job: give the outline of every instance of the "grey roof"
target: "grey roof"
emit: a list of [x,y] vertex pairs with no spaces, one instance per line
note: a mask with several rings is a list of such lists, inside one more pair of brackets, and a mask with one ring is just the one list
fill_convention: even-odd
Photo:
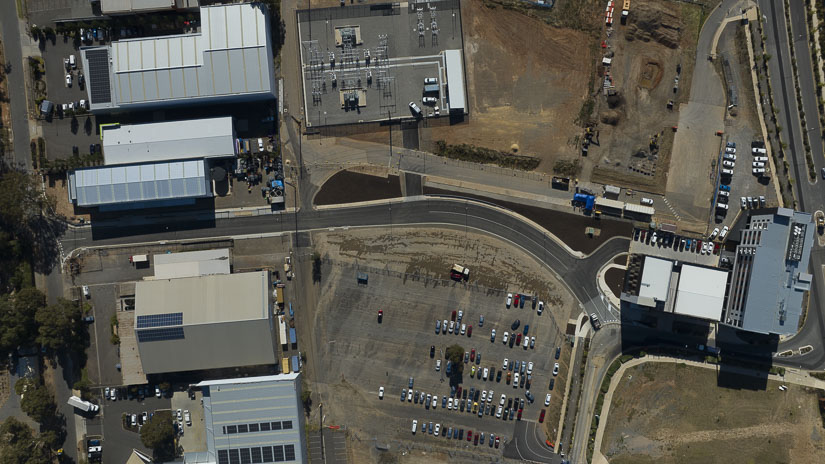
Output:
[[447,81],[449,97],[449,106],[450,110],[459,110],[466,111],[465,93],[464,86],[464,76],[462,54],[462,50],[445,50],[445,54],[447,77]]
[[215,249],[198,251],[154,254],[154,263],[155,279],[163,279],[193,277],[220,274],[230,274],[230,262],[229,249]]
[[755,237],[755,244],[751,245],[740,244],[737,248],[737,261],[735,265],[735,272],[743,254],[752,258],[751,269],[746,291],[744,310],[741,314],[741,328],[749,331],[784,335],[796,333],[802,311],[802,299],[804,292],[810,289],[811,277],[807,272],[813,240],[814,228],[811,214],[781,208],[774,214],[751,216],[750,228],[743,230],[743,235],[749,233]]
[[[275,86],[273,60],[269,30],[269,17],[264,11],[265,6],[257,3],[201,6],[201,33],[121,40],[106,46],[81,48],[82,59],[88,70],[94,58],[104,50],[106,54],[106,71],[96,71],[88,74],[91,111],[104,110],[127,106],[156,106],[183,101],[187,102],[213,100],[217,98],[238,100],[238,97],[274,98]],[[99,90],[104,86],[107,78],[111,92],[111,98],[107,100]],[[97,98],[92,89],[98,89]]]
[[104,160],[107,165],[112,165],[224,156],[234,156],[236,143],[233,125],[232,116],[130,125],[107,125],[102,127]]
[[268,272],[261,271],[235,274],[140,281],[135,286],[135,329],[142,368],[147,374],[276,364],[276,360],[272,316],[270,305]]
[[[304,418],[301,402],[301,386],[300,373],[202,382],[196,385],[203,391],[203,410],[206,451],[196,452],[184,452],[184,463],[195,463],[274,462],[277,454],[292,451],[295,456],[287,462],[308,462],[304,452],[306,441],[304,429]],[[274,458],[267,461],[267,455]],[[251,456],[249,461],[244,456]]]
[[177,199],[208,197],[212,195],[208,169],[205,161],[200,160],[183,161],[116,166],[108,166],[79,169],[69,173],[69,197],[78,206],[95,206]]

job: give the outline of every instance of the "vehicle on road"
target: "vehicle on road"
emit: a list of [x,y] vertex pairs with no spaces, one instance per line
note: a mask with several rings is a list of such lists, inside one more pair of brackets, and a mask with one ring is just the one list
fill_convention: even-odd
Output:
[[97,412],[99,409],[99,405],[83,400],[79,397],[75,396],[70,396],[67,402],[69,405],[74,407],[84,412]]

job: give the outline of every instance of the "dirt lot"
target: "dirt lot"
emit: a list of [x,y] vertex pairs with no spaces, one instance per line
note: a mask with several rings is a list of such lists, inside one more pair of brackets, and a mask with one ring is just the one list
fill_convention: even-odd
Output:
[[717,386],[715,370],[672,364],[647,363],[628,370],[614,395],[604,439],[602,452],[613,464],[640,463],[772,463],[776,462],[821,463],[825,458],[825,430],[817,408],[816,393],[791,385],[787,392],[780,392],[776,382],[768,382],[767,391],[721,388]]
[[[411,420],[429,423],[498,435],[504,440],[512,438],[515,422],[441,408],[441,397],[449,394],[451,382],[460,381],[463,388],[494,390],[496,406],[502,394],[515,399],[524,398],[525,389],[506,384],[506,374],[499,382],[469,377],[472,364],[465,364],[463,377],[445,377],[444,366],[437,372],[433,366],[448,345],[459,344],[484,356],[478,367],[501,369],[503,358],[535,362],[532,387],[536,402],[525,406],[523,420],[537,421],[553,369],[555,346],[562,346],[561,367],[545,422],[550,431],[557,425],[570,348],[558,328],[578,309],[562,285],[526,255],[486,236],[447,230],[397,228],[390,233],[382,230],[350,230],[345,234],[330,232],[313,234],[315,249],[323,258],[320,283],[311,287],[319,302],[309,313],[296,311],[300,339],[313,341],[298,347],[307,354],[307,369],[315,404],[324,403],[325,424],[345,424],[356,462],[378,462],[373,440],[388,445],[399,462],[472,462],[473,456],[500,457],[502,450],[422,433],[410,434]],[[535,349],[511,348],[500,341],[515,317],[536,336]],[[451,319],[451,310],[464,310],[464,323],[474,325],[472,337],[450,334],[434,334],[435,320]],[[547,303],[544,313],[539,317],[528,302],[523,309],[504,309],[505,292],[537,293]],[[437,409],[398,399],[412,375],[415,389],[439,396]],[[473,266],[469,286],[448,280],[449,264],[460,261]],[[356,271],[368,272],[369,285],[357,285]],[[386,387],[384,400],[376,398],[379,386]],[[429,358],[430,345],[436,346],[435,359]],[[381,324],[377,320],[377,309],[385,311]],[[495,342],[490,341],[491,328],[498,330]],[[317,410],[313,409],[309,422],[317,420]],[[480,316],[486,317],[483,326],[479,326]]]
[[621,295],[625,274],[624,270],[616,268],[612,268],[605,272],[605,281],[615,296],[619,298]]
[[[541,157],[539,171],[550,172],[555,158],[575,158],[577,151],[574,139],[580,132],[574,121],[585,99],[596,40],[595,36],[579,30],[549,26],[546,22],[498,5],[494,2],[462,1],[462,25],[464,32],[465,69],[470,117],[468,122],[452,126],[436,127],[422,131],[422,149],[432,151],[434,140],[444,140],[450,144],[465,143],[505,151],[517,148],[519,153]],[[576,1],[586,5],[580,14],[589,19],[589,25],[598,26],[603,1]]]
[[[672,142],[672,127],[678,123],[678,103],[687,100],[695,61],[696,45],[701,19],[701,7],[672,1],[635,0],[626,26],[616,25],[612,36],[606,40],[606,54],[614,53],[612,64],[605,71],[612,79],[617,95],[613,97],[598,96],[596,105],[599,122],[599,147],[591,147],[589,161],[596,164],[592,180],[614,183],[659,192],[664,191],[669,163],[670,146]],[[657,133],[665,140],[658,140],[658,150],[651,145],[651,140]],[[672,100],[674,104],[673,110],[667,109],[667,103]],[[675,80],[678,75],[678,90],[674,92]]]
[[348,171],[340,171],[326,180],[314,198],[314,205],[326,205],[357,202],[401,197],[400,181],[398,176],[392,175],[382,177]]

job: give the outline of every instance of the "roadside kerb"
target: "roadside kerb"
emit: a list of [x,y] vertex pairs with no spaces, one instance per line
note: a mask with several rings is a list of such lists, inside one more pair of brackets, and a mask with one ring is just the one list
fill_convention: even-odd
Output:
[[[612,377],[608,391],[605,395],[598,423],[594,445],[593,456],[593,463],[601,462],[605,463],[609,461],[600,452],[613,394],[618,384],[623,378],[624,371],[628,368],[636,366],[646,362],[654,362],[680,364],[696,367],[718,370],[720,366],[716,364],[674,358],[655,356],[648,353],[645,357],[632,359],[621,365]],[[825,381],[808,376],[804,371],[786,368],[786,375],[768,374],[767,378],[774,381],[822,389],[825,389]],[[764,373],[736,366],[728,366],[724,368],[733,371],[740,375],[764,375]]]

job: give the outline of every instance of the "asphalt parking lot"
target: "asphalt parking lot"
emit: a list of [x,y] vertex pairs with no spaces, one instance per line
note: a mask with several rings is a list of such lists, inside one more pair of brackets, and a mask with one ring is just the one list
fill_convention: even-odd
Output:
[[[540,317],[527,301],[523,309],[505,307],[505,293],[469,290],[462,285],[435,286],[395,277],[371,274],[368,286],[359,286],[354,276],[338,267],[324,267],[326,287],[318,306],[326,313],[315,315],[316,363],[313,367],[324,406],[325,425],[334,425],[341,421],[382,441],[405,440],[426,441],[426,445],[482,449],[489,453],[501,453],[489,446],[489,434],[501,437],[501,447],[513,436],[516,420],[495,418],[501,395],[506,395],[508,401],[525,399],[525,389],[507,383],[505,373],[500,380],[471,378],[472,366],[501,371],[503,360],[534,363],[531,391],[535,398],[534,404],[525,401],[522,420],[538,422],[553,371],[555,347],[564,341],[551,322],[552,310],[548,307]],[[451,382],[445,372],[444,349],[458,343],[469,353],[473,348],[483,359],[464,364],[464,373],[459,384],[463,393],[471,389],[494,391],[490,411],[480,417],[461,408],[450,410],[442,406],[444,398],[450,396]],[[436,320],[450,320],[453,309],[464,311],[462,323],[473,326],[472,336],[456,334],[435,333]],[[513,319],[520,319],[518,334],[529,324],[529,335],[537,337],[534,349],[502,344],[503,332],[510,332]],[[560,369],[552,395],[551,408],[560,409],[567,368],[565,356],[561,356]],[[413,390],[437,396],[436,407],[401,397],[402,390],[408,388],[409,377],[414,377]],[[459,440],[429,433],[429,423],[441,424],[441,429],[464,430],[464,438]],[[465,438],[469,430],[486,433],[484,446],[475,446]],[[547,420],[558,420],[558,413],[547,409]],[[412,420],[418,420],[417,434],[411,434]],[[382,385],[385,389],[384,399],[379,401],[378,392]],[[436,359],[442,359],[441,370],[435,370]],[[384,310],[382,321],[378,322],[378,309]],[[496,340],[491,342],[491,328],[496,330]],[[430,357],[430,346],[435,346],[435,355]],[[478,326],[481,314],[485,319],[483,326]],[[427,433],[421,428],[426,423]]]
[[111,331],[110,324],[111,318],[115,315],[118,302],[116,284],[90,285],[90,293],[91,297],[87,302],[91,304],[93,309],[90,314],[96,319],[90,328],[90,336],[91,344],[87,352],[89,356],[87,366],[90,378],[96,384],[113,386],[122,384],[122,378],[116,366],[120,361],[119,356],[119,345],[111,344]]
[[[714,243],[715,251],[708,253],[702,253],[700,243],[703,244],[707,241],[702,238],[698,239],[694,238],[690,238],[691,242],[691,247],[687,246],[687,237],[670,234],[664,234],[665,236],[672,236],[671,245],[662,245],[659,241],[663,234],[663,232],[657,232],[657,243],[655,244],[651,241],[652,231],[648,229],[635,229],[633,235],[633,239],[631,242],[629,252],[654,256],[689,263],[711,266],[715,266],[719,261],[721,250],[721,245]],[[684,248],[680,243],[682,239],[686,240]],[[693,246],[693,241],[696,241],[697,246]]]
[[87,424],[87,435],[100,435],[104,437],[103,454],[103,462],[127,462],[133,448],[151,454],[151,450],[147,450],[143,445],[137,432],[123,428],[122,414],[140,414],[144,411],[150,413],[157,410],[170,409],[172,401],[168,398],[157,398],[153,396],[146,398],[142,401],[136,400],[120,399],[115,401],[105,400],[99,400],[101,407],[101,415],[102,419],[95,424]]

